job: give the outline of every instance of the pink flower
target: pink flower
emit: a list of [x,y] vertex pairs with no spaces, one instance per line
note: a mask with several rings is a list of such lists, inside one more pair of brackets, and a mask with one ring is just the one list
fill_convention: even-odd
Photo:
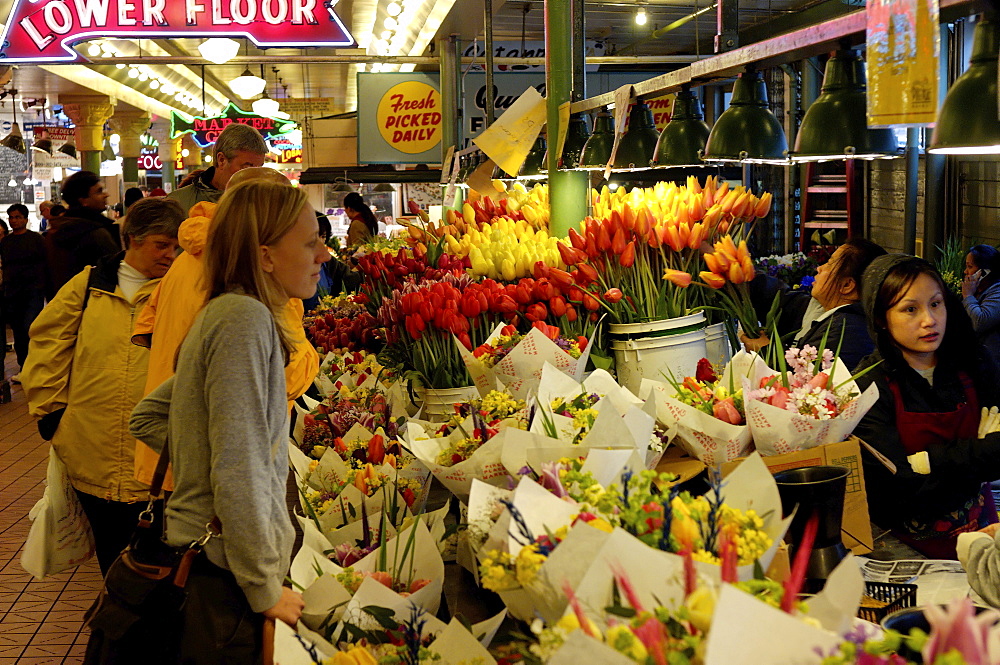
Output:
[[825,372],[820,372],[810,379],[807,384],[809,388],[819,388],[826,389],[829,378],[829,375]]
[[727,423],[734,425],[742,425],[744,421],[743,417],[735,406],[732,396],[724,399],[717,401],[713,404],[713,413],[714,417]]
[[774,387],[775,391],[773,395],[768,399],[768,403],[780,409],[785,409],[789,398],[789,390],[779,385]]
[[925,645],[922,654],[925,662],[929,663],[953,649],[961,653],[967,665],[990,665],[1000,660],[1000,628],[998,624],[1000,617],[996,612],[985,612],[976,617],[972,602],[967,598],[956,598],[945,609],[932,604],[923,609],[931,628],[928,642]]

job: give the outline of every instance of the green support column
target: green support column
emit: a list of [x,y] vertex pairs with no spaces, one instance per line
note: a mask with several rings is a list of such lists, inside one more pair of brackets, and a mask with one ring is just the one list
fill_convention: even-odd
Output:
[[547,93],[547,133],[550,149],[548,156],[550,214],[550,233],[556,237],[566,237],[570,228],[577,228],[587,213],[587,198],[589,186],[589,177],[586,171],[557,171],[559,155],[555,151],[559,129],[559,106],[571,100],[573,89],[573,23],[572,0],[545,0],[546,89]]
[[89,171],[96,174],[100,174],[101,156],[101,151],[80,151],[81,166],[82,170]]
[[[438,40],[438,51],[440,59],[440,86],[442,109],[442,139],[441,144],[442,162],[449,147],[454,144],[456,151],[462,149],[462,122],[463,118],[462,101],[462,80],[460,43],[457,35],[453,35]],[[457,189],[454,208],[460,210],[464,201],[463,190]],[[442,164],[442,168],[450,168],[450,164]],[[442,187],[442,195],[446,188]]]

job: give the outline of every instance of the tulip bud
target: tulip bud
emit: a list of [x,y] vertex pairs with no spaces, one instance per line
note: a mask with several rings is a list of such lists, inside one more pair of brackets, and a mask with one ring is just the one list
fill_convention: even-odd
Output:
[[714,289],[722,288],[725,284],[725,279],[713,272],[705,271],[701,271],[699,274],[700,279],[708,286]]
[[692,277],[689,273],[682,271],[670,269],[665,269],[663,275],[663,279],[668,281],[681,288],[685,288],[689,286],[692,280]]
[[635,241],[633,240],[628,242],[624,249],[619,256],[619,264],[623,267],[627,268],[632,267],[635,261]]
[[613,304],[618,302],[622,299],[623,295],[622,291],[617,288],[611,288],[604,293],[603,298],[609,303]]
[[754,209],[753,214],[754,217],[761,218],[765,217],[769,214],[772,203],[773,195],[769,192],[765,192],[761,196]]

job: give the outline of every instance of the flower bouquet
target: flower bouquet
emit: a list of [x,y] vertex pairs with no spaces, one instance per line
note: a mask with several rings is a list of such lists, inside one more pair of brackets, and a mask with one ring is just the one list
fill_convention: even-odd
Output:
[[384,337],[375,318],[368,312],[358,296],[351,295],[323,296],[318,308],[307,314],[303,321],[307,338],[319,350],[326,353],[338,350],[345,350],[349,352],[364,350],[377,351],[382,347]]
[[505,484],[508,474],[501,461],[501,454],[509,437],[525,424],[516,418],[507,418],[498,422],[488,423],[477,412],[473,413],[445,436],[437,436],[435,431],[427,432],[421,424],[411,420],[406,429],[406,446],[431,472],[444,486],[463,502],[467,503],[473,480],[477,479],[495,485]]
[[862,393],[854,380],[862,374],[851,376],[844,364],[837,361],[834,353],[827,349],[820,353],[808,344],[801,349],[793,347],[781,353],[780,340],[775,340],[778,356],[778,372],[760,379],[755,385],[744,379],[744,402],[747,418],[756,448],[764,455],[773,455],[808,449],[822,444],[841,441],[849,435],[878,398],[878,387],[873,383]]
[[703,255],[703,259],[707,269],[699,273],[699,277],[705,285],[714,290],[720,299],[721,309],[738,321],[745,334],[752,339],[761,335],[761,326],[749,294],[749,284],[756,275],[756,269],[750,256],[746,239],[740,240],[737,246],[731,235],[727,234],[714,244],[714,251]]
[[470,352],[456,340],[462,357],[475,384],[483,395],[501,385],[518,399],[525,399],[537,390],[543,367],[548,363],[580,382],[586,366],[592,342],[581,336],[573,340],[564,338],[557,327],[536,320],[527,334],[520,334],[514,325],[498,326],[485,342]]
[[685,377],[681,383],[670,379],[667,383],[643,379],[641,395],[656,402],[657,420],[662,424],[676,427],[676,442],[689,454],[711,467],[745,456],[754,449],[750,430],[745,421],[742,377],[747,377],[756,384],[760,377],[772,372],[759,357],[740,350],[727,365],[720,379],[706,359],[701,359],[695,377]]
[[772,255],[758,258],[756,262],[757,266],[764,270],[766,274],[782,281],[794,290],[800,290],[809,291],[818,265],[815,259],[800,252],[781,255]]

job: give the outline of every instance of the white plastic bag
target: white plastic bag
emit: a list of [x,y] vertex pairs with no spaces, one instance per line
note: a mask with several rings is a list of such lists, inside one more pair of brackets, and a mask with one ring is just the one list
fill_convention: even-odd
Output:
[[50,450],[45,492],[29,513],[32,525],[21,556],[21,566],[39,580],[83,564],[93,556],[95,549],[93,532],[69,478],[65,464],[60,459],[51,445]]

